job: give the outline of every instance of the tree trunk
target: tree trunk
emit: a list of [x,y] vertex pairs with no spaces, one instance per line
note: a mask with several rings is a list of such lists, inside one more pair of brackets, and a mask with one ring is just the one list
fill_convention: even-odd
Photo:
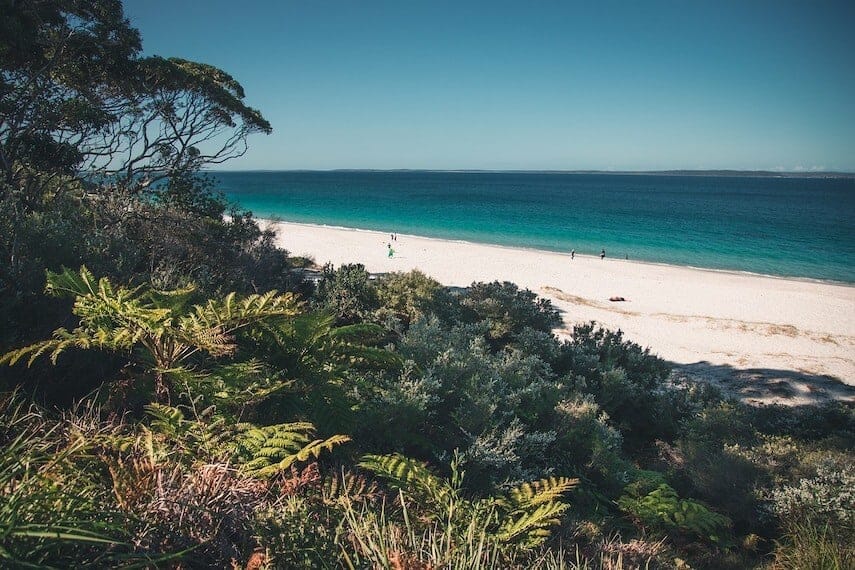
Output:
[[163,372],[157,371],[155,378],[155,396],[157,401],[161,403],[170,404],[171,402],[171,388],[170,383]]

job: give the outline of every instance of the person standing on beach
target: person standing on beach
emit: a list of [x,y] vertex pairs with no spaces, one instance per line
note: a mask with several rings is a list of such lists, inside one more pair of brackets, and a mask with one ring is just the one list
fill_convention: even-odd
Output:
[[571,250],[571,259],[572,261],[575,257],[575,249]]
[[391,243],[389,243],[388,245],[387,243],[388,249],[388,257],[391,258],[392,258],[394,254],[394,250],[391,245]]
[[603,260],[606,254],[604,249],[602,249],[600,254],[601,260]]

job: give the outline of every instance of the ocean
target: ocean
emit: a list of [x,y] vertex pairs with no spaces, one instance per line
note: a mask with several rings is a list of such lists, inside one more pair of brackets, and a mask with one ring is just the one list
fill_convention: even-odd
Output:
[[608,256],[649,262],[792,277],[855,283],[855,178],[750,177],[678,175],[399,171],[251,171],[247,172],[213,172],[217,186],[229,200],[261,217],[274,217],[280,220],[368,229],[467,241],[596,255],[604,248]]

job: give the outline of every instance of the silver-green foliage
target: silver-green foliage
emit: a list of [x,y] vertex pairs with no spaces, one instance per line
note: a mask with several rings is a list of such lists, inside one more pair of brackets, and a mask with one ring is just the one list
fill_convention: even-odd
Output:
[[786,523],[793,520],[809,521],[819,525],[831,524],[839,532],[855,539],[855,465],[850,461],[836,463],[830,460],[818,464],[816,476],[801,479],[791,484],[775,489],[771,492],[771,503],[773,511]]
[[[380,380],[375,402],[369,402],[367,409],[375,408],[378,419],[401,417],[398,424],[408,429],[412,444],[436,455],[436,447],[449,454],[458,448],[466,463],[469,480],[485,486],[505,480],[518,481],[532,479],[547,473],[550,467],[543,460],[556,435],[542,426],[547,425],[563,389],[562,383],[541,358],[510,347],[495,353],[487,338],[487,324],[458,325],[447,330],[437,318],[428,317],[413,324],[398,346],[400,353],[413,363],[406,376],[389,381]],[[402,383],[409,388],[403,399],[397,400]],[[428,445],[420,441],[422,435],[430,440]],[[417,416],[421,422],[418,426],[411,420]]]

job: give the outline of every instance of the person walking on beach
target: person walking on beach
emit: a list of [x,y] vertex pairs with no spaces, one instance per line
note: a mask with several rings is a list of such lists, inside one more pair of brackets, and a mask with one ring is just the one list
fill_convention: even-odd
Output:
[[388,245],[387,243],[388,249],[388,257],[391,258],[394,256],[394,250],[391,245],[391,243],[389,243]]
[[575,249],[571,250],[571,259],[572,261],[575,257]]
[[606,254],[604,249],[602,249],[600,254],[601,260],[603,260]]

